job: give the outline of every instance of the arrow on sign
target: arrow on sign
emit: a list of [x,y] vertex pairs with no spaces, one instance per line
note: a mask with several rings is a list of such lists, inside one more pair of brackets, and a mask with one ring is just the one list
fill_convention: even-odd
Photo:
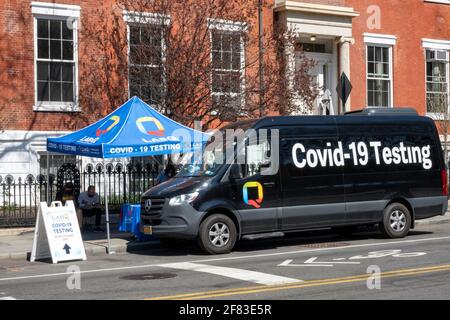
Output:
[[304,262],[303,264],[292,264],[292,259],[285,260],[285,261],[278,265],[279,266],[291,266],[295,267],[306,266],[312,266],[329,267],[333,267],[335,263],[336,264],[360,264],[360,262],[334,262],[336,261],[330,262],[322,262],[316,261],[318,257],[312,257]]
[[66,243],[64,247],[63,246],[63,250],[67,251],[66,252],[66,254],[70,254],[71,247]]

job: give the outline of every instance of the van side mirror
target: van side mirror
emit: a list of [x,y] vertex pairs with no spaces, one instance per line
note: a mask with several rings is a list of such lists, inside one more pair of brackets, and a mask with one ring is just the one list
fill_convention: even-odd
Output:
[[236,164],[232,164],[230,169],[229,176],[229,180],[232,181],[242,178],[240,165]]

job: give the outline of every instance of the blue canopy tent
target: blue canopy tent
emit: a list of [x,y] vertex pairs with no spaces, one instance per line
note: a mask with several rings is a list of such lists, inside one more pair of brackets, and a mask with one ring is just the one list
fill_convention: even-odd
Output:
[[[97,122],[77,131],[60,137],[47,139],[47,151],[99,158],[121,158],[150,156],[179,153],[195,152],[201,150],[204,144],[210,136],[204,133],[182,125],[163,115],[148,105],[139,98],[134,96],[113,112]],[[105,169],[103,170],[105,187],[105,200],[108,246],[108,254],[110,251],[110,237],[108,203]]]

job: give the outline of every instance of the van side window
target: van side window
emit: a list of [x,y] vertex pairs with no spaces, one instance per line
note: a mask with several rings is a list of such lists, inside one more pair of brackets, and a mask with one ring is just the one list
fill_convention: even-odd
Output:
[[246,145],[246,153],[245,157],[246,161],[245,165],[243,167],[243,177],[249,177],[261,173],[261,169],[265,167],[269,167],[271,163],[270,156],[270,141],[264,141],[257,144],[251,145]]

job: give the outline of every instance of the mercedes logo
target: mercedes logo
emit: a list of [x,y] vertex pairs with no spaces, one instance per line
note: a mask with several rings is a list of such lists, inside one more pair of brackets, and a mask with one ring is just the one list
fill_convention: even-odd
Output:
[[145,202],[145,203],[144,207],[146,211],[149,211],[151,209],[152,203],[151,199],[147,199]]

